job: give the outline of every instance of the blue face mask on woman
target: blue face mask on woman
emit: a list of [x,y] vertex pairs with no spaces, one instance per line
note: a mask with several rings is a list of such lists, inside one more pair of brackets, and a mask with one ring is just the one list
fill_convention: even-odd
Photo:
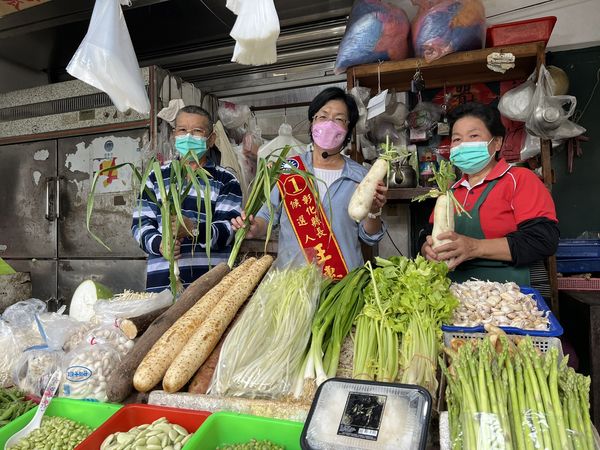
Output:
[[187,135],[176,136],[175,141],[175,148],[182,156],[186,156],[190,151],[195,153],[198,159],[201,159],[207,151],[207,137],[201,136],[198,137],[191,134],[185,134]]
[[494,154],[490,155],[489,152],[488,147],[494,138],[493,138],[488,142],[482,141],[464,142],[451,149],[450,158],[451,163],[461,170],[464,173],[470,175],[475,174],[484,169],[493,157]]

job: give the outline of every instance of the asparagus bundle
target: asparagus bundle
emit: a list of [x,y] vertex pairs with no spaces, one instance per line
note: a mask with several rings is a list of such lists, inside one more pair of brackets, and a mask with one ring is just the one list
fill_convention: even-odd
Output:
[[560,449],[591,450],[595,449],[589,410],[589,395],[590,379],[579,374],[567,366],[567,357],[558,362],[558,349],[552,347],[543,355],[534,346],[530,336],[520,339],[516,345],[503,334],[491,334],[488,339],[463,341],[454,339],[451,348],[446,351],[451,357],[451,365],[444,371],[448,382],[446,396],[448,406],[452,449],[543,449]]

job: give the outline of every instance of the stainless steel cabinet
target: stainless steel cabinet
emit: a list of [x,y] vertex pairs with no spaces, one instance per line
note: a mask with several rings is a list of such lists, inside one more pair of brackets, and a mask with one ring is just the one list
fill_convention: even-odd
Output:
[[97,279],[117,291],[124,289],[144,290],[146,256],[134,240],[130,230],[137,186],[130,167],[126,166],[100,177],[95,197],[95,205],[92,221],[92,229],[112,250],[107,250],[90,236],[86,228],[86,213],[87,201],[93,176],[101,168],[127,162],[132,163],[142,170],[142,157],[141,150],[148,137],[147,128],[0,146],[0,257],[7,260],[16,270],[31,272],[33,296],[42,299],[58,298],[59,303],[68,303],[76,286],[86,278]]

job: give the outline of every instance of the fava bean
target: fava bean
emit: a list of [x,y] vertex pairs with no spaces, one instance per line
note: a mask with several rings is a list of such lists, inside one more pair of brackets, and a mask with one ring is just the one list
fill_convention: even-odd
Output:
[[43,418],[41,426],[26,437],[10,448],[10,450],[55,450],[59,449],[72,450],[92,432],[91,428],[87,426],[71,420],[61,417],[47,416]]
[[180,450],[184,444],[191,436],[186,429],[178,425],[169,423],[165,417],[155,420],[152,424],[144,424],[133,428],[126,432],[118,432],[108,436],[101,445],[100,450],[126,450],[130,448],[133,450],[160,450],[165,449],[176,450]]

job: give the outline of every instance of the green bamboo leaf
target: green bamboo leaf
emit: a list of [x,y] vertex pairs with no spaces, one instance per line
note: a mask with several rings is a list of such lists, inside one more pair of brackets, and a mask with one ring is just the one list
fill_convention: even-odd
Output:
[[[202,200],[200,196],[200,192],[204,192],[205,220],[206,225],[205,244],[205,251],[210,264],[210,245],[212,241],[212,210],[210,194],[210,186],[207,174],[209,175],[207,171],[200,167],[195,170],[188,165],[184,165],[187,172],[188,178],[192,183],[197,194],[196,198],[197,208],[200,214]],[[201,178],[205,185],[203,189],[198,180],[197,175]]]
[[165,187],[165,183],[163,178],[160,163],[157,161],[153,161],[153,170],[159,188],[160,198],[160,202],[164,202],[168,197],[167,192]]
[[112,251],[96,234],[92,232],[90,227],[91,223],[91,216],[92,216],[95,199],[96,186],[100,177],[105,173],[113,170],[117,170],[122,167],[126,166],[130,166],[133,170],[134,175],[139,178],[141,178],[139,172],[135,166],[131,163],[127,162],[105,168],[99,171],[95,174],[91,185],[89,194],[88,195],[86,211],[86,228],[87,230],[93,238],[109,251]]

